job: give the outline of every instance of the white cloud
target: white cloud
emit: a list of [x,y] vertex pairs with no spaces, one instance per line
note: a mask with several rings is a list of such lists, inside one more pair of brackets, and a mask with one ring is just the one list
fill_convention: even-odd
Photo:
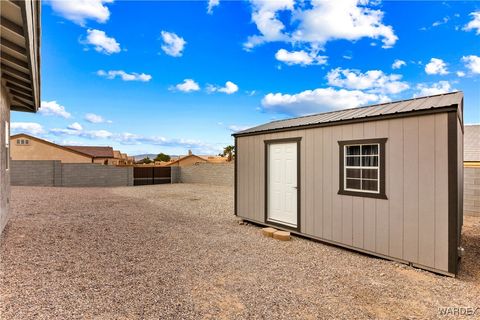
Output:
[[462,58],[462,62],[464,62],[466,67],[468,68],[470,72],[476,74],[480,74],[480,56],[470,55],[468,56],[463,56]]
[[107,120],[101,116],[93,113],[86,113],[84,119],[88,122],[97,124],[100,123],[112,123],[112,121],[108,120]]
[[303,66],[315,64],[326,64],[328,56],[319,56],[314,52],[309,53],[303,50],[297,51],[288,51],[284,49],[279,49],[275,55],[275,58],[279,61],[286,63],[288,65],[293,65],[298,64]]
[[109,55],[113,53],[118,53],[121,51],[120,44],[112,37],[108,37],[105,32],[100,30],[94,29],[87,29],[87,36],[85,41],[82,41],[82,43],[93,46],[96,51],[102,53]]
[[328,85],[349,89],[362,90],[366,90],[370,93],[397,94],[409,88],[409,86],[406,82],[400,81],[403,76],[396,74],[387,75],[382,70],[371,70],[363,73],[358,70],[337,68],[330,71],[327,75]]
[[12,122],[10,127],[13,132],[18,133],[25,133],[33,135],[37,135],[45,133],[45,131],[42,126],[38,123],[32,122]]
[[437,27],[443,24],[445,24],[451,19],[447,16],[442,19],[443,20],[435,21],[432,25],[432,27]]
[[65,129],[58,128],[54,128],[49,131],[51,133],[58,136],[74,136],[81,137],[89,139],[105,139],[110,138],[114,135],[110,132],[105,130],[94,130],[88,131],[72,129],[69,128]]
[[75,130],[83,130],[83,128],[81,124],[77,122],[75,122],[73,123],[68,126],[68,129]]
[[[198,140],[188,139],[175,139],[158,136],[145,136],[127,132],[119,133],[115,133],[105,130],[78,130],[67,128],[54,128],[48,132],[59,137],[78,137],[92,140],[105,139],[125,145],[134,145],[147,144],[168,147],[177,147],[194,150],[198,153],[209,154],[216,154],[221,151],[224,144],[210,144]],[[83,143],[74,143],[78,145]]]
[[206,154],[218,154],[223,148],[224,144],[212,144],[203,142],[198,140],[188,139],[174,139],[161,136],[145,136],[126,132],[124,133],[116,134],[112,136],[113,140],[125,145],[134,145],[147,144],[166,147],[177,147],[194,150],[194,152]]
[[221,0],[209,0],[208,3],[207,12],[208,14],[212,14],[213,12],[213,8],[219,5],[220,1]]
[[252,20],[256,25],[261,35],[250,36],[244,46],[248,50],[264,42],[279,41],[289,41],[289,36],[283,33],[285,26],[278,18],[277,12],[282,11],[292,11],[294,7],[294,1],[292,0],[266,1],[258,0],[251,0],[252,8]]
[[461,71],[457,71],[456,74],[458,77],[464,77],[466,75],[465,72]]
[[439,82],[431,84],[430,86],[426,84],[418,84],[417,86],[418,92],[414,95],[415,97],[422,96],[427,96],[434,95],[451,92],[456,90],[451,88],[451,84],[447,81],[439,81]]
[[184,79],[184,81],[183,82],[176,85],[174,86],[176,87],[170,87],[170,90],[178,90],[184,92],[189,92],[198,91],[201,89],[200,88],[199,84],[192,79]]
[[80,25],[85,25],[86,20],[94,20],[100,23],[105,23],[109,19],[110,13],[109,8],[103,4],[114,2],[111,0],[76,0],[72,1],[60,0],[51,0],[50,3],[54,11],[59,14],[65,18],[74,22]]
[[447,64],[441,59],[435,58],[431,58],[430,62],[425,66],[425,72],[428,74],[433,75],[437,74],[441,75],[445,75],[449,73],[447,69]]
[[181,37],[180,37],[174,33],[169,32],[165,31],[161,31],[161,36],[163,41],[163,45],[161,47],[164,52],[168,55],[175,57],[179,57],[182,56],[184,48],[187,42]]
[[221,87],[213,85],[208,85],[207,87],[207,91],[210,93],[216,92],[220,92],[228,94],[232,94],[238,91],[239,87],[234,83],[230,81],[227,81],[224,87]]
[[147,82],[151,80],[152,76],[148,74],[143,73],[139,73],[131,72],[133,73],[128,73],[122,70],[109,70],[111,71],[98,70],[96,75],[104,77],[108,79],[116,79],[114,78],[119,77],[124,81],[136,81]]
[[399,69],[404,66],[406,66],[406,62],[402,60],[398,59],[397,59],[393,62],[392,67],[392,69]]
[[[260,44],[267,42],[279,41],[308,44],[313,48],[322,48],[328,41],[340,39],[355,41],[365,37],[382,40],[384,48],[392,47],[398,38],[394,33],[393,28],[382,23],[384,12],[367,7],[369,0],[318,1],[314,1],[308,6],[296,6],[293,0],[272,1],[252,0],[252,20],[256,25],[260,34],[249,37],[244,47],[248,50]],[[278,16],[280,12],[289,14],[290,25],[285,25]]]
[[468,24],[464,26],[463,30],[468,31],[476,31],[476,35],[480,35],[480,11],[476,11],[469,14],[474,18],[468,23]]
[[71,114],[70,113],[66,111],[65,107],[59,104],[55,101],[41,101],[41,106],[38,112],[43,115],[50,116],[59,116],[65,118],[70,118]]
[[308,90],[295,94],[269,93],[262,100],[262,105],[264,110],[292,115],[304,115],[336,110],[351,108],[372,103],[390,101],[387,97],[370,93],[365,93],[359,90],[347,90],[343,89],[337,90],[333,88],[319,88],[314,90]]
[[252,127],[253,126],[237,125],[229,125],[228,128],[230,131],[235,133],[236,132],[245,130]]

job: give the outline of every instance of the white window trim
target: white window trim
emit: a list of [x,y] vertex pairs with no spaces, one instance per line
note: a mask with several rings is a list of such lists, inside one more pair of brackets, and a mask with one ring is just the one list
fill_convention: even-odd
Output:
[[[343,173],[344,179],[344,190],[347,191],[360,192],[365,193],[380,194],[380,173],[381,165],[380,156],[381,158],[380,151],[380,143],[366,143],[364,144],[352,144],[344,145],[344,161],[343,165],[344,175]],[[377,169],[377,179],[370,179],[359,177],[361,178],[351,178],[349,179],[360,180],[360,184],[362,180],[377,181],[377,191],[372,190],[356,189],[351,188],[347,188],[347,169],[360,169],[360,175],[362,175],[361,169]],[[362,166],[362,157],[369,157],[372,156],[378,156],[377,166]],[[362,147],[367,145],[377,145],[377,153],[369,155],[362,155]],[[346,161],[348,157],[360,157],[360,166],[348,166]],[[347,155],[347,147],[351,147],[354,146],[360,146],[360,155]]]

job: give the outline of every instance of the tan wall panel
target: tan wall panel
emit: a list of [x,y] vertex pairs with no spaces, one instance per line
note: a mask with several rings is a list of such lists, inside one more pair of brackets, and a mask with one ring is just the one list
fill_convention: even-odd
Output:
[[[358,197],[353,197],[352,209],[353,233],[352,239],[353,237],[353,246],[364,249],[364,209],[364,198]],[[364,135],[364,127],[363,123],[352,124],[352,136],[353,136],[359,139],[363,139]]]
[[[305,200],[304,204],[305,208],[305,222],[302,226],[307,234],[314,235],[315,219],[314,202],[315,196],[315,186],[314,181],[315,177],[314,174],[301,174],[305,179],[305,189],[303,193],[305,194]],[[314,152],[316,148],[314,144],[314,130],[308,130],[305,134],[305,140],[303,144],[305,151],[305,156],[303,159],[302,164],[307,172],[314,173]]]
[[[388,200],[382,199],[376,199],[376,220],[375,231],[376,239],[375,241],[376,247],[375,251],[383,254],[388,255],[389,251],[389,204]],[[389,137],[389,121],[379,121],[374,124],[376,124],[375,133],[376,137],[380,138]],[[386,168],[389,168],[389,159],[390,161],[389,148],[390,146],[387,139],[387,143],[385,145],[386,150],[385,153],[385,164]],[[389,186],[387,180],[385,184],[386,190],[386,194],[389,195]],[[386,178],[388,181],[388,176]]]
[[418,246],[418,262],[423,265],[432,266],[435,264],[434,260],[435,254],[434,250],[435,236],[435,190],[433,186],[435,186],[435,116],[433,115],[419,118],[419,158],[418,191],[421,196],[419,197],[418,220],[419,241]]
[[403,120],[401,119],[390,121],[389,126],[388,149],[390,152],[390,156],[389,167],[386,171],[386,182],[389,186],[390,191],[387,195],[389,204],[389,213],[390,217],[389,226],[389,255],[396,258],[401,259],[403,258],[403,226],[404,222],[403,213],[403,188],[404,184],[403,177],[403,153],[404,149],[403,136]]
[[[342,242],[349,245],[353,245],[353,197],[349,196],[345,196],[341,196],[342,204]],[[349,125],[347,126],[342,126],[342,140],[353,140],[353,126]],[[337,148],[339,151],[339,147],[337,144]]]
[[323,154],[323,130],[312,130],[314,133],[314,141],[313,164],[314,190],[314,227],[313,232],[315,236],[319,237],[323,236],[323,184],[324,184],[323,177],[323,165],[324,161]]
[[333,240],[341,243],[343,239],[342,234],[343,230],[342,219],[342,198],[337,193],[339,189],[339,150],[338,141],[342,141],[342,125],[333,127],[332,139],[330,142],[332,145],[332,151],[331,155],[332,159],[332,188],[333,188],[331,196],[332,196],[332,232]]
[[418,202],[419,204],[418,175],[419,172],[418,167],[419,162],[418,159],[419,152],[418,147],[418,134],[419,130],[418,125],[418,118],[411,117],[403,119],[404,127],[404,207],[404,259],[409,261],[418,262]]
[[338,176],[332,172],[332,157],[327,155],[332,154],[332,137],[333,127],[327,127],[322,129],[323,133],[323,152],[324,156],[323,169],[323,214],[323,237],[328,240],[333,240],[333,226],[332,228],[333,222],[332,201],[333,197],[331,193],[336,192],[332,186],[333,182],[333,177]]
[[[376,199],[368,198],[364,198],[364,206],[363,210],[364,218],[364,247],[366,250],[375,251],[376,245]],[[375,123],[369,122],[371,123],[364,123],[364,139],[376,138],[376,128]]]
[[448,137],[447,114],[439,114],[435,116],[435,246],[434,250],[435,256],[435,268],[446,270],[448,269],[448,174]]

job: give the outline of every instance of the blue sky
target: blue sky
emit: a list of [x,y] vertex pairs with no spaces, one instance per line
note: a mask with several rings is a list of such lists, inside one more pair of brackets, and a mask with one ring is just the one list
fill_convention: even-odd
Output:
[[225,145],[232,144],[231,134],[236,130],[278,119],[457,90],[465,91],[465,123],[480,123],[480,2],[442,1],[373,1],[361,0],[296,2],[292,0],[270,1],[130,1],[92,0],[70,1],[43,1],[42,14],[42,107],[38,114],[12,113],[12,133],[25,132],[62,144],[95,145],[109,145],[130,154],[155,153],[185,154],[188,149],[200,154],[218,153]]

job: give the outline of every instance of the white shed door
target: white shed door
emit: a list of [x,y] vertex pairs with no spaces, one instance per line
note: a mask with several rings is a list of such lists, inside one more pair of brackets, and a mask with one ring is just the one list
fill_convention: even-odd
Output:
[[268,189],[267,220],[273,222],[287,225],[293,227],[297,227],[297,154],[297,142],[286,143],[271,143],[268,147]]

